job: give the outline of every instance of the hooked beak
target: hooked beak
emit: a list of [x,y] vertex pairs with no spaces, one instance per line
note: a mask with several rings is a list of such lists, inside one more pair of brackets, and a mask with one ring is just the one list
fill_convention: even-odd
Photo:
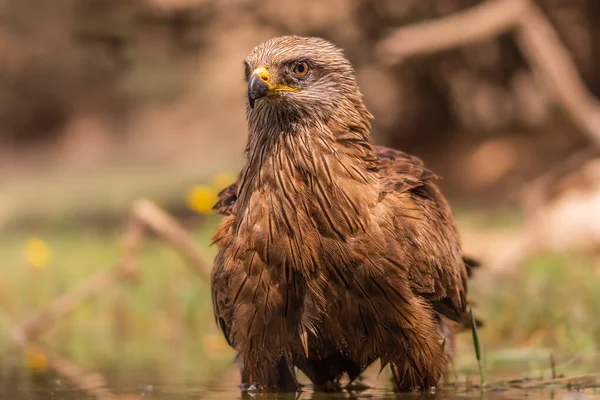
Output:
[[270,75],[266,67],[262,66],[253,71],[248,83],[248,90],[247,94],[250,107],[254,109],[255,101],[266,96],[274,95],[278,91],[286,91],[297,92],[299,89],[284,85],[276,84],[271,83]]
[[[264,97],[268,95],[269,88],[269,84],[262,80],[258,73],[253,73],[249,80],[248,87],[248,98],[250,107],[253,109],[257,99]],[[268,82],[268,74],[267,76],[267,82]]]

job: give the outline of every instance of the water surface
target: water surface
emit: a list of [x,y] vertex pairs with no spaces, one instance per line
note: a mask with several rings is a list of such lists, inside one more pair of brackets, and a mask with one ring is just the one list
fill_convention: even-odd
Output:
[[539,385],[533,380],[525,380],[511,384],[493,384],[492,388],[482,392],[464,382],[446,386],[433,393],[416,393],[400,394],[394,393],[385,373],[379,376],[372,374],[366,378],[363,385],[337,393],[314,392],[308,384],[301,393],[273,394],[266,394],[241,391],[238,386],[238,375],[234,368],[230,368],[201,376],[191,371],[184,372],[173,369],[171,373],[153,370],[127,371],[106,371],[102,373],[84,373],[75,366],[64,366],[59,367],[61,371],[51,370],[34,372],[25,369],[13,368],[2,368],[0,379],[0,400],[65,399],[117,399],[122,400],[145,399],[177,400],[182,399],[317,399],[321,400],[338,399],[470,399],[563,399],[567,400],[590,399],[600,399],[600,389],[594,388],[577,387],[564,382]]

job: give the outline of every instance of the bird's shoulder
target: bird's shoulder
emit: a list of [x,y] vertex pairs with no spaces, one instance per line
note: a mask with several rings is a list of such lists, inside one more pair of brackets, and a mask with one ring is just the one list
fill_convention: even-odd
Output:
[[[401,151],[381,146],[374,146],[377,158],[376,161],[376,168],[379,172],[381,183],[381,198],[391,192],[401,193],[418,187],[431,180],[438,178],[433,172],[426,168],[422,160],[415,156]],[[234,206],[237,200],[238,182],[236,181],[222,190],[218,195],[218,199],[213,209],[222,215],[232,215],[234,211]]]
[[413,155],[397,150],[381,146],[375,146],[374,148],[378,158],[377,163],[377,167],[380,178],[381,190],[381,197],[385,197],[390,192],[400,193],[412,190],[438,178],[439,177],[426,167],[421,159]]

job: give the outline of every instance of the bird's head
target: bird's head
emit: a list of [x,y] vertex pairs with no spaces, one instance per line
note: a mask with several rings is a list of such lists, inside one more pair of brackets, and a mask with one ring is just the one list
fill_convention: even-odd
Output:
[[275,112],[278,116],[283,114],[289,118],[293,117],[326,120],[340,108],[352,113],[360,112],[368,114],[362,103],[362,97],[355,80],[353,68],[340,49],[324,39],[311,37],[283,36],[266,41],[254,48],[245,61],[245,76],[247,81],[248,117],[263,120],[265,113]]

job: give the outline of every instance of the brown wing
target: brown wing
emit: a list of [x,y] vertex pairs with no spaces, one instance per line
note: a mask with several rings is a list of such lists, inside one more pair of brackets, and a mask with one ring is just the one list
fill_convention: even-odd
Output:
[[[232,302],[229,289],[231,277],[224,270],[223,251],[219,250],[214,262],[211,279],[211,283],[213,300],[213,307],[216,321],[229,344],[234,347],[233,340],[231,334],[231,322],[232,318],[231,313]],[[237,182],[235,182],[221,191],[218,195],[218,201],[213,207],[219,214],[227,216],[232,214],[234,205],[237,198]],[[214,238],[215,242],[221,240],[228,240],[227,228],[220,227],[215,234]]]
[[432,182],[437,176],[425,167],[421,159],[396,150],[377,146],[376,151],[379,158],[379,168],[381,187],[380,201],[389,196],[394,196],[397,201],[392,203],[398,208],[395,212],[399,232],[396,238],[400,243],[402,250],[401,258],[409,267],[410,288],[416,294],[426,299],[438,313],[456,321],[463,321],[466,304],[467,264],[461,254],[460,244],[453,217],[445,198]]
[[213,269],[211,275],[211,285],[213,309],[216,322],[221,329],[229,345],[233,347],[235,345],[231,333],[232,309],[232,303],[230,285],[231,276],[224,269],[224,252],[220,249],[214,261]]

